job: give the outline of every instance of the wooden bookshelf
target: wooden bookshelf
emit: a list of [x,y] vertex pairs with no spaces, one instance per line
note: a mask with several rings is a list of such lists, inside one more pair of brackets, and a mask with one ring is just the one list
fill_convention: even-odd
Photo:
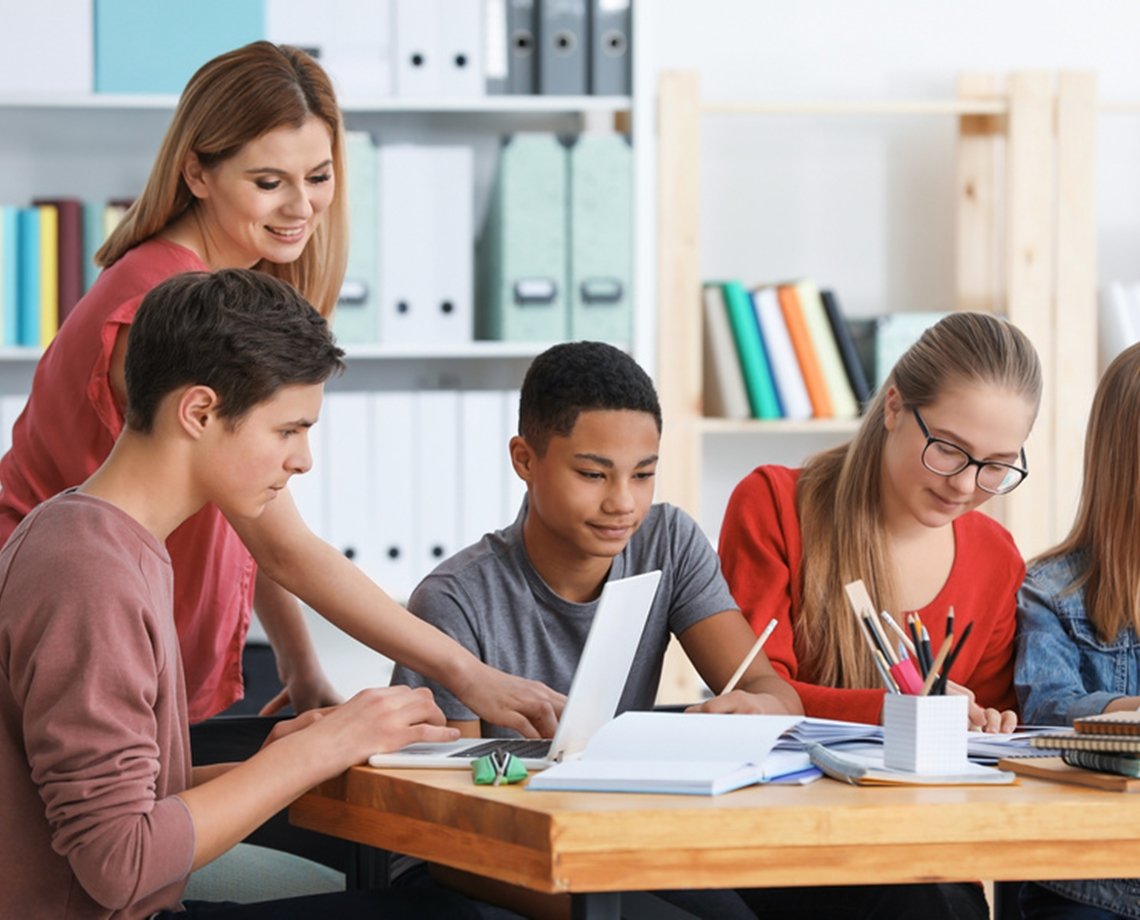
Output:
[[1096,380],[1095,148],[1097,105],[1095,75],[1082,72],[961,75],[957,98],[912,101],[818,102],[703,101],[696,72],[662,72],[658,88],[658,364],[671,370],[658,383],[667,424],[658,496],[698,515],[700,507],[702,438],[708,433],[778,436],[816,432],[835,435],[837,422],[782,423],[717,420],[703,417],[699,242],[701,123],[706,118],[761,118],[771,115],[953,118],[957,124],[956,237],[955,270],[958,308],[1002,312],[1027,333],[1039,351],[1045,378],[1043,402],[1029,445],[1032,474],[1000,512],[1027,556],[1055,542],[1068,528],[1079,491],[1085,418]]

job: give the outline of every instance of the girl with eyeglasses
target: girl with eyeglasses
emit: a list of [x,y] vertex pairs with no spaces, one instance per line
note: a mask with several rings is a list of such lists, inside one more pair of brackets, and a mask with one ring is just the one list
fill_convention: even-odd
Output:
[[[1069,725],[1077,718],[1113,711],[1133,711],[1140,708],[1140,546],[1136,526],[1140,499],[1140,344],[1124,350],[1106,369],[1093,400],[1086,434],[1082,493],[1072,530],[1060,544],[1030,562],[1019,597],[1015,684],[1024,717],[1033,723]],[[1024,885],[1021,894],[1022,916],[1028,920],[1108,920],[1140,917],[1140,879],[1053,881]]]
[[1026,568],[1009,532],[977,509],[994,495],[1013,491],[1029,473],[1024,446],[1038,410],[1042,385],[1038,357],[1027,337],[1010,324],[987,313],[954,312],[933,326],[901,357],[869,405],[852,441],[811,457],[802,470],[761,465],[736,486],[724,518],[719,547],[723,570],[734,596],[757,630],[775,616],[782,622],[764,648],[774,666],[797,689],[809,716],[879,723],[886,689],[843,590],[847,583],[861,578],[874,602],[901,623],[906,612],[918,613],[936,651],[944,640],[948,610],[955,609],[954,636],[971,624],[971,634],[953,665],[949,689],[970,696],[970,727],[987,731],[1010,731],[1016,726],[1013,668],[1016,596]]

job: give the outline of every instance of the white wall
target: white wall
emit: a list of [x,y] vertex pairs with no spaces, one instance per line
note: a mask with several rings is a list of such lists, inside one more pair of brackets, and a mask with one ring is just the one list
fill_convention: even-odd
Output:
[[[836,289],[850,315],[869,315],[890,311],[947,309],[954,297],[954,119],[950,116],[764,116],[704,116],[702,142],[700,243],[704,278],[735,277],[753,283],[807,274]],[[700,71],[703,99],[814,100],[936,99],[952,97],[961,70],[1082,69],[1097,71],[1101,100],[1140,102],[1140,4],[1132,0],[941,0],[638,0],[638,91],[650,98],[660,69],[682,68]],[[1101,279],[1140,278],[1140,114],[1101,114],[1098,141],[1098,247]],[[805,444],[773,444],[771,438],[743,437],[707,439],[702,524],[714,537],[730,487],[756,463],[788,461]]]

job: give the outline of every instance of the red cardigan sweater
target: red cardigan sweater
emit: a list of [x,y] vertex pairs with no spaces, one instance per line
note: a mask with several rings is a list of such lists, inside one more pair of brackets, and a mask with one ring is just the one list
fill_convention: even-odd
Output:
[[[719,551],[723,570],[735,599],[757,633],[775,616],[780,622],[764,648],[775,669],[795,687],[809,716],[876,723],[880,721],[884,690],[844,689],[820,686],[798,665],[792,639],[800,609],[802,588],[802,538],[794,497],[799,471],[777,466],[760,466],[739,483],[730,499],[721,531]],[[945,615],[950,605],[955,607],[956,635],[973,621],[972,635],[953,666],[952,680],[971,688],[981,706],[1016,710],[1013,676],[1016,595],[1026,569],[1010,533],[981,512],[969,512],[953,522],[956,554],[948,579],[930,604],[918,611],[931,636],[932,645],[936,650],[943,640]]]

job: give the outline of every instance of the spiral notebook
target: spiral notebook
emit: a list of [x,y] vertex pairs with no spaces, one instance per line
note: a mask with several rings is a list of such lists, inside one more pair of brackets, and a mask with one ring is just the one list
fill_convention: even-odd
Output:
[[1140,711],[1119,711],[1074,719],[1074,728],[1076,732],[1086,734],[1121,736],[1140,736]]
[[1074,750],[1099,751],[1140,755],[1140,735],[1094,733],[1070,731],[1060,731],[1038,734],[1029,741],[1034,747],[1051,749],[1055,751]]

